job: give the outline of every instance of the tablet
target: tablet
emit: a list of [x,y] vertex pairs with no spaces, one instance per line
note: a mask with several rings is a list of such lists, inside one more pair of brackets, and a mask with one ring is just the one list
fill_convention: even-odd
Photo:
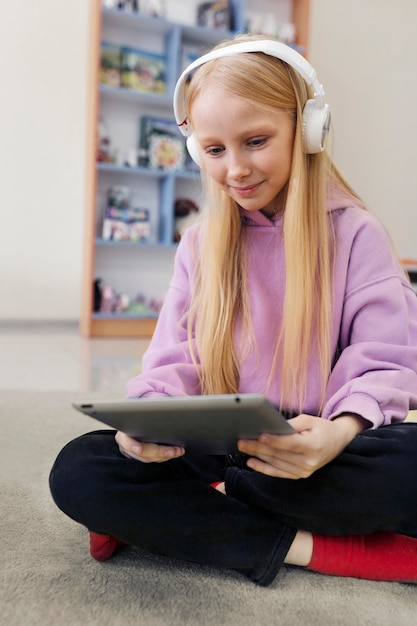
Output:
[[108,400],[79,403],[72,405],[83,413],[96,419],[141,441],[183,446],[185,448],[213,454],[222,454],[237,451],[237,440],[241,438],[255,439],[262,433],[287,435],[295,432],[280,411],[275,408],[265,396],[258,394],[233,394],[229,395],[210,395],[167,397],[156,397],[122,400]]

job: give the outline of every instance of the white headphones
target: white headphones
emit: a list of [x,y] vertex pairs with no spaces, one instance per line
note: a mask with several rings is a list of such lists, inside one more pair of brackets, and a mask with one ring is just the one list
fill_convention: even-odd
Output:
[[181,132],[187,139],[187,148],[193,160],[199,165],[200,151],[187,116],[185,106],[185,88],[188,76],[196,68],[212,60],[237,54],[251,52],[261,52],[277,58],[285,62],[296,70],[308,84],[314,87],[314,98],[307,100],[304,106],[302,127],[303,131],[303,149],[306,154],[313,154],[323,151],[330,124],[330,107],[325,101],[325,95],[323,87],[318,80],[314,69],[303,56],[289,46],[280,42],[272,40],[258,40],[254,41],[241,42],[222,48],[217,49],[202,56],[193,62],[183,71],[178,80],[174,91],[173,102],[174,112],[177,124]]

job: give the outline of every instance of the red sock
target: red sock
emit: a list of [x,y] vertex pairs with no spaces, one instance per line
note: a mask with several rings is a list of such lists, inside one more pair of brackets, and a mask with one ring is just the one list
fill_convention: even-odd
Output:
[[311,561],[307,568],[314,571],[324,574],[353,577],[374,580],[406,582],[417,582],[417,539],[391,532],[381,532],[368,535],[348,536],[326,536],[313,534],[313,553]]
[[89,533],[90,537],[90,553],[92,557],[98,561],[107,561],[120,547],[127,545],[123,542],[110,535],[104,535],[95,533],[90,531]]

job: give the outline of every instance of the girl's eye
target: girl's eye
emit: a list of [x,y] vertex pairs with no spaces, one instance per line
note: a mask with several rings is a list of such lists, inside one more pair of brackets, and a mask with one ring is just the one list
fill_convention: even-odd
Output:
[[264,137],[260,138],[257,138],[251,139],[248,143],[250,146],[257,147],[264,145],[267,139]]
[[223,152],[224,148],[220,147],[208,147],[210,148],[206,148],[205,153],[212,156],[217,156]]

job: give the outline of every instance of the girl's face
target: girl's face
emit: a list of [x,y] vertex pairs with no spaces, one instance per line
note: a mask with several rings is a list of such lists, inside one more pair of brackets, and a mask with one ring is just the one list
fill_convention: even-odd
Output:
[[261,210],[265,215],[272,216],[284,208],[285,192],[280,196],[290,177],[295,127],[289,115],[281,110],[267,109],[254,102],[217,89],[207,89],[199,94],[192,106],[192,124],[196,139],[201,151],[201,166],[241,207],[249,211]]

